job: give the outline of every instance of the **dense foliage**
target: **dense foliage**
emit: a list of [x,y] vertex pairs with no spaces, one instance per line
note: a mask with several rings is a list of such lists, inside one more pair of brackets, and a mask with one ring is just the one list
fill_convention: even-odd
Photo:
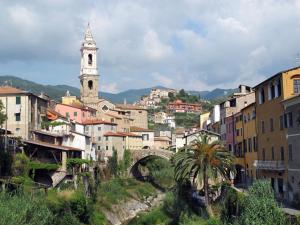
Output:
[[227,151],[219,140],[212,141],[210,136],[206,134],[201,134],[198,138],[193,141],[190,145],[183,149],[174,156],[175,178],[177,182],[181,182],[185,180],[191,180],[195,184],[198,178],[203,185],[205,196],[205,202],[210,212],[209,185],[208,178],[216,179],[219,177],[229,180],[230,178],[230,172],[234,171],[234,158],[229,151]]
[[176,126],[180,127],[191,128],[191,127],[199,125],[199,123],[200,119],[199,114],[195,113],[175,113],[175,120]]
[[254,183],[252,187],[250,187],[249,191],[249,195],[245,196],[244,205],[239,222],[240,225],[286,225],[287,223],[285,216],[283,212],[279,207],[274,197],[274,193],[272,188],[269,182],[265,181],[259,181]]

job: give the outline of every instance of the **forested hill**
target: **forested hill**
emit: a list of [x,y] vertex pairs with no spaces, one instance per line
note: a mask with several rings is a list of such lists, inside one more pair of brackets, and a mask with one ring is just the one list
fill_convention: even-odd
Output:
[[[79,96],[80,92],[78,88],[67,85],[45,85],[19,78],[20,77],[4,75],[6,76],[0,76],[0,85],[4,85],[6,83],[10,84],[15,87],[38,94],[42,92],[46,93],[52,98],[58,101],[63,97],[68,89],[71,95]],[[149,94],[152,88],[165,88],[160,86],[148,88],[138,89],[132,89],[115,94],[111,93],[103,92],[99,92],[100,97],[104,98],[114,103],[122,103],[125,98],[128,103],[132,103],[138,100],[141,96]],[[194,95],[201,96],[201,98],[210,100],[212,99],[219,98],[223,96],[233,92],[233,89],[217,89],[210,91],[186,91],[189,93]]]

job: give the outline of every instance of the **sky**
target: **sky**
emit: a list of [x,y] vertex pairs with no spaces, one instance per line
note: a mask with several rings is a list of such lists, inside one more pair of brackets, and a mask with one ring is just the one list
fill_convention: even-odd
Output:
[[98,67],[100,75],[100,90],[115,93],[129,89],[145,88],[160,85],[172,88],[202,91],[217,88],[236,88],[240,83],[252,86],[280,71],[300,65],[300,0],[136,0],[0,0],[0,75],[13,75],[43,84],[64,84],[79,87],[80,48],[88,21],[98,48]]

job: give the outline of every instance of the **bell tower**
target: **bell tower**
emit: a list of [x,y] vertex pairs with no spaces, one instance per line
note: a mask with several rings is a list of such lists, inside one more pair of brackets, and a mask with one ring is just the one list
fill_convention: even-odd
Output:
[[88,25],[85,34],[84,40],[81,47],[80,52],[81,50],[81,60],[80,77],[79,75],[80,81],[80,98],[83,103],[87,104],[94,103],[98,101],[98,87],[99,77],[97,65],[97,52],[98,48],[96,47],[96,43],[93,38],[89,24]]

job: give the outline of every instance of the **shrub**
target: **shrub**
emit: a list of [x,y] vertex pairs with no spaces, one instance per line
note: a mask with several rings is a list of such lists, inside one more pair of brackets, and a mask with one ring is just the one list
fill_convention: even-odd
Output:
[[238,220],[238,224],[245,225],[283,225],[287,224],[285,216],[282,210],[278,206],[276,200],[275,200],[273,191],[269,182],[265,181],[257,181],[250,187],[249,191],[249,195],[245,197],[244,204],[240,219]]
[[24,194],[11,195],[4,193],[0,193],[0,224],[11,225],[28,225],[52,225],[54,220],[54,216],[47,206],[43,198],[36,198],[28,196],[22,195]]

